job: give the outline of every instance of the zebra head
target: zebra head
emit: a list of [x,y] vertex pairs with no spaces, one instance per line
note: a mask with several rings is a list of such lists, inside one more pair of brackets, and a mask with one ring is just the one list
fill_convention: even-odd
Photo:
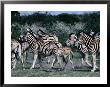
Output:
[[27,41],[28,40],[26,40],[24,35],[20,35],[19,40],[20,43],[23,43]]
[[76,47],[80,46],[79,45],[79,41],[76,41],[75,44]]
[[69,36],[69,39],[72,41],[76,41],[77,37],[75,33],[71,33]]
[[94,38],[96,41],[100,41],[100,33],[98,32],[94,37]]
[[85,40],[84,41],[85,37],[89,37],[83,32],[81,32],[78,37],[78,42],[82,44],[86,43],[84,42]]
[[72,33],[69,35],[69,38],[66,42],[67,47],[68,46],[70,46],[74,45],[77,40],[77,38],[76,34]]
[[34,33],[29,27],[26,32],[25,33],[25,34],[22,39],[24,39],[24,41],[28,41],[29,37],[31,37],[37,40],[41,37],[39,35]]

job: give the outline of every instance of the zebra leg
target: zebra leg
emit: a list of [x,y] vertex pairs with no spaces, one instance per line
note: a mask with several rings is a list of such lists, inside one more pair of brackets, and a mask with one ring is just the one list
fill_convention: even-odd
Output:
[[24,65],[24,59],[22,55],[21,59],[23,70],[25,70]]
[[34,58],[33,63],[30,69],[33,69],[35,65],[36,61],[38,57],[38,54],[34,54]]
[[58,63],[61,68],[62,68],[61,60],[62,59],[58,60]]
[[15,58],[13,66],[12,70],[13,69],[15,69],[17,60]]
[[92,63],[91,65],[88,59],[88,53],[86,53],[85,56],[85,62],[88,66],[92,67]]
[[[22,61],[23,59],[23,68],[27,62],[26,62],[28,55],[29,50],[28,52],[28,50],[26,51],[22,54],[23,58]],[[22,50],[22,52],[23,52],[23,51]],[[24,67],[24,69],[25,69],[25,68]]]
[[15,70],[17,59],[16,61],[16,57],[15,54],[12,54],[11,65],[13,70],[14,68]]
[[82,60],[82,65],[85,65],[84,59],[82,57],[81,62]]
[[21,61],[23,70],[25,69],[24,66],[24,60],[23,55],[19,55],[19,57]]
[[22,68],[24,69],[24,59],[23,57],[24,53],[22,56],[22,52],[21,45],[19,45],[18,50],[18,54],[22,64]]
[[71,64],[73,69],[74,69],[73,60],[72,62],[71,58],[69,54],[69,60]]
[[23,68],[25,71],[24,65],[25,67],[26,57],[26,52],[24,52],[23,56],[22,54],[22,60]]
[[81,64],[84,65],[85,65],[85,61],[84,61],[86,58],[86,53],[82,53],[83,58],[81,58]]
[[96,54],[92,54],[93,60],[93,69],[90,71],[94,72],[96,69],[97,68],[96,63]]
[[50,64],[50,57],[46,57],[47,60],[48,58],[47,64]]
[[63,67],[63,71],[64,70],[68,63],[69,59],[70,58],[67,59],[68,56],[65,56],[64,54],[63,59],[63,60],[65,63]]
[[51,68],[53,68],[54,64],[58,61],[56,60],[58,59],[54,58],[51,65]]
[[58,63],[61,68],[63,68],[62,65],[61,59],[58,55],[57,57]]
[[28,55],[27,50],[24,54],[24,62],[26,62]]

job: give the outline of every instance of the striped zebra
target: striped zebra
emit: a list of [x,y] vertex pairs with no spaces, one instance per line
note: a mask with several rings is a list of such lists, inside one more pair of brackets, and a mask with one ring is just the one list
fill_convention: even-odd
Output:
[[88,60],[89,53],[88,49],[85,44],[80,43],[77,39],[77,36],[73,33],[72,32],[69,36],[69,38],[66,42],[66,45],[69,46],[75,46],[81,51],[83,58],[82,59],[82,63],[83,65],[86,64],[90,66],[92,66]]
[[40,29],[37,31],[37,34],[42,38],[44,42],[50,41],[54,41],[58,42],[58,37],[54,34],[49,35]]
[[23,60],[23,70],[24,68],[25,70],[24,65],[28,56],[28,51],[29,53],[28,48],[29,50],[29,45],[24,38],[24,37],[25,36],[21,35],[20,34],[19,41],[21,45],[21,49],[22,55],[21,53]]
[[99,68],[96,66],[96,53],[99,52],[100,44],[100,42],[94,39],[88,35],[82,32],[81,32],[78,39],[79,43],[84,44],[88,49],[88,51],[92,53],[93,63],[93,69],[91,71],[93,72],[97,69],[95,68]]
[[[34,59],[32,65],[30,69],[33,69],[35,65],[36,61],[41,55],[47,57],[45,56],[54,55],[55,54],[55,50],[59,47],[59,43],[56,41],[51,41],[53,40],[49,41],[44,41],[42,37],[37,34],[33,33],[34,32],[30,29],[27,29],[27,31],[24,37],[26,41],[26,43],[27,41],[34,55]],[[40,62],[41,58],[40,60],[39,58],[39,64]]]
[[89,53],[89,51],[86,45],[78,41],[77,42],[76,40],[75,45],[82,53],[83,58],[82,59],[82,63],[83,65],[86,64],[90,66],[91,68],[92,66],[89,61],[88,59]]
[[21,45],[17,40],[13,39],[11,41],[11,68],[14,69],[15,69],[17,60],[18,58],[19,57],[23,65],[23,59],[21,53]]
[[[59,47],[56,51],[56,55],[57,59],[56,57],[52,62],[51,68],[52,67],[53,67],[56,62],[58,61],[58,63],[61,67],[62,69],[64,69],[68,62],[69,60],[72,66],[72,68],[74,68],[73,63],[73,61],[71,60],[73,56],[73,53],[71,48],[69,47]],[[62,67],[62,62],[61,64],[62,59],[63,57],[63,62],[65,62],[65,65]]]
[[14,69],[15,69],[18,58],[19,56],[19,60],[20,59],[22,64],[22,68],[25,69],[24,67],[24,63],[27,57],[27,50],[29,47],[28,43],[23,40],[21,39],[23,39],[23,35],[20,35],[19,39],[18,40],[12,39],[11,42],[11,62],[12,66],[11,64],[13,70]]

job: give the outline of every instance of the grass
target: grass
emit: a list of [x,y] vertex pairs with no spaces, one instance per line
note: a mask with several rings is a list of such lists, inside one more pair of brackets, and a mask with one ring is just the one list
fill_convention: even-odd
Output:
[[[73,64],[74,62],[75,68],[76,69],[72,69],[70,64],[68,61],[67,67],[66,65],[65,70],[59,70],[58,68],[58,64],[56,63],[54,67],[55,67],[54,69],[50,69],[49,66],[50,65],[46,63],[46,61],[45,59],[42,63],[42,68],[38,68],[38,64],[37,62],[34,69],[30,69],[30,68],[32,64],[33,63],[29,61],[32,61],[32,55],[30,54],[27,60],[27,63],[25,63],[25,70],[22,69],[22,63],[21,65],[20,61],[18,61],[15,69],[13,70],[11,70],[11,76],[14,77],[99,77],[100,75],[100,71],[98,70],[95,72],[91,72],[90,70],[92,69],[86,65],[85,66],[83,65],[82,67],[81,60],[81,56],[80,54],[76,52],[75,54],[74,52]],[[99,62],[97,62],[98,67],[100,67],[99,60]],[[91,60],[91,55],[90,58]]]

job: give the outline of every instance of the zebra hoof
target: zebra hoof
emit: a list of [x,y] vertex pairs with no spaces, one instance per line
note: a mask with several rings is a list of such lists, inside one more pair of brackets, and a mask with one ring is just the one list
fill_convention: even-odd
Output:
[[99,69],[98,65],[97,67],[96,65],[96,69]]
[[74,70],[76,68],[72,67],[71,70]]
[[72,69],[75,69],[74,65],[73,67],[72,65]]
[[14,68],[10,69],[12,70],[16,69]]
[[92,71],[91,69],[91,72],[95,72],[94,68]]
[[25,68],[22,69],[25,70]]
[[35,68],[33,67],[29,68],[31,69]]
[[66,68],[61,68],[60,71],[64,71],[65,69]]
[[52,66],[51,69],[55,69],[56,68]]
[[51,69],[54,69],[54,67],[51,67]]
[[50,64],[50,62],[47,62],[47,64]]
[[16,68],[14,67],[10,68],[13,70]]

